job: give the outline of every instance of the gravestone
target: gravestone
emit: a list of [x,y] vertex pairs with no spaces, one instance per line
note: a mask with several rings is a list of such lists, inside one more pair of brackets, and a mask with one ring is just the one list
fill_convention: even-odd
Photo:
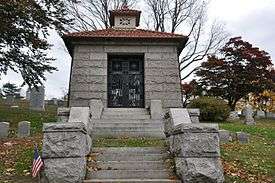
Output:
[[190,118],[188,110],[185,108],[172,108],[169,110],[169,114],[170,118],[168,118],[165,120],[164,127],[164,131],[166,135],[166,136],[170,136],[170,134],[176,126],[183,124],[188,124],[192,123],[191,118]]
[[26,137],[30,136],[30,129],[31,123],[27,121],[23,121],[19,123],[18,124],[18,132],[17,136],[20,138]]
[[275,119],[275,113],[269,112],[267,112],[266,117],[270,119]]
[[30,109],[33,110],[40,111],[44,111],[45,109],[44,104],[45,106],[44,102],[45,92],[44,86],[40,86],[36,89],[37,88],[32,88],[30,91]]
[[256,113],[256,118],[261,119],[261,118],[265,118],[265,112],[260,110],[257,110]]
[[14,96],[12,95],[7,95],[6,98],[6,104],[9,105],[13,105],[14,103]]
[[227,120],[228,121],[234,121],[239,119],[238,112],[236,111],[231,111]]
[[9,127],[9,123],[7,122],[0,122],[0,139],[3,138],[7,138],[8,137]]
[[29,102],[30,98],[30,88],[28,88],[26,92],[26,100],[28,100]]
[[227,130],[219,130],[219,133],[220,143],[227,143],[232,140],[231,135],[230,137],[230,132]]
[[236,135],[238,141],[240,141],[238,142],[242,144],[250,142],[249,141],[249,135],[247,133],[241,132],[237,132]]
[[253,110],[252,106],[248,104],[245,108],[245,119],[244,123],[247,125],[254,125],[256,124],[254,119],[253,116]]

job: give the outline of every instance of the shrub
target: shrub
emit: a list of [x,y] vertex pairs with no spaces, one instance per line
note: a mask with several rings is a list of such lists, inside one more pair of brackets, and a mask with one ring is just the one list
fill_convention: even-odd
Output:
[[229,115],[230,111],[230,109],[226,102],[224,100],[215,98],[216,97],[202,97],[192,100],[188,107],[191,108],[199,108],[200,110],[200,120],[205,121],[225,121]]

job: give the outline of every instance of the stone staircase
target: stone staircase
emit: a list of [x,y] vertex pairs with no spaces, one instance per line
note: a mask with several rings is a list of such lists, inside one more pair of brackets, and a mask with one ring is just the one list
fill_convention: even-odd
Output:
[[95,148],[88,158],[87,174],[86,179],[83,183],[180,183],[180,181],[175,177],[173,172],[170,167],[170,162],[168,154],[163,148],[155,147],[117,147],[113,148],[109,147],[110,148]]
[[163,131],[163,120],[153,120],[150,115],[147,109],[141,108],[104,108],[103,113],[101,119],[93,120],[92,133],[93,138],[104,137],[109,137],[113,138],[122,137],[144,137],[163,138],[165,137]]

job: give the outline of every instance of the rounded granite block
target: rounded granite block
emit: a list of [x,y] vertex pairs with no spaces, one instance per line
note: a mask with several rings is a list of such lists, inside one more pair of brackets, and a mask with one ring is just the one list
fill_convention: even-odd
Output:
[[177,158],[175,159],[176,165],[176,172],[183,182],[189,183],[222,183],[224,182],[223,169],[220,161],[219,158]]

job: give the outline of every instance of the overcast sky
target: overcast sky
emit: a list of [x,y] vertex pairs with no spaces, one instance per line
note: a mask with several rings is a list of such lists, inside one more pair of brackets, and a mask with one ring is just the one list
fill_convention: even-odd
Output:
[[[273,59],[274,65],[275,63],[275,0],[212,0],[209,9],[209,18],[212,20],[216,19],[225,23],[227,31],[233,36],[242,36],[244,40],[248,41],[254,45],[268,52]],[[48,53],[53,56],[57,60],[52,64],[57,67],[59,71],[55,72],[52,74],[47,74],[47,81],[45,82],[46,92],[46,98],[60,97],[64,94],[64,90],[68,89],[71,59],[65,48],[63,41],[58,35],[53,32],[49,38],[49,42],[55,46]],[[15,83],[19,85],[22,84],[21,76],[11,72],[9,72],[7,76],[3,76],[0,81],[0,85],[7,82]],[[26,87],[22,90],[25,91]]]

